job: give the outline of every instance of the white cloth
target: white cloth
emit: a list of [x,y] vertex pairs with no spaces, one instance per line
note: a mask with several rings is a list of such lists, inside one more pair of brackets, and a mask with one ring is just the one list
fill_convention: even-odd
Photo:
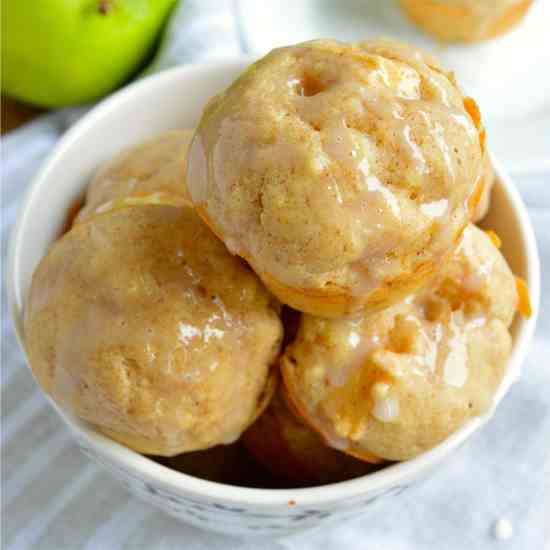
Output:
[[[494,419],[428,481],[390,500],[383,500],[363,517],[351,522],[277,540],[254,541],[231,539],[183,525],[130,495],[80,453],[52,409],[48,405],[25,365],[6,311],[5,289],[2,285],[2,547],[10,550],[39,549],[184,549],[192,550],[221,548],[298,550],[347,548],[357,550],[444,549],[448,550],[513,548],[537,550],[550,547],[550,278],[543,276],[541,316],[533,346],[524,367],[522,378],[502,403]],[[175,13],[154,69],[185,61],[194,61],[240,53],[247,41],[243,40],[234,3],[214,0],[186,0]],[[37,168],[67,126],[83,110],[67,110],[46,116],[6,136],[2,141],[2,260],[5,256],[7,234],[15,218],[17,205]],[[550,273],[550,173],[518,178],[518,185],[536,228],[543,273]],[[504,543],[491,534],[495,519],[507,517],[514,527],[514,536]]]

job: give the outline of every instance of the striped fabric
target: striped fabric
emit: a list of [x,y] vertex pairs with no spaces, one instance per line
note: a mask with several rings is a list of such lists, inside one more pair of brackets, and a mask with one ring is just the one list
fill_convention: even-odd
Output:
[[[505,548],[550,548],[550,384],[550,280],[544,273],[550,273],[550,174],[521,178],[521,189],[538,232],[539,246],[543,257],[543,302],[538,332],[521,380],[500,408],[497,416],[430,481],[405,493],[396,501],[383,501],[368,516],[344,525],[274,541],[247,541],[204,532],[182,524],[130,496],[79,452],[34,382],[18,348],[6,308],[5,289],[2,285],[2,366],[1,375],[2,413],[1,437],[2,453],[2,509],[1,546],[7,550],[46,549],[50,550],[75,549],[97,550],[124,549],[294,549],[433,549],[496,548],[503,545],[490,534],[493,521],[504,516],[512,522],[515,533]],[[178,62],[198,61],[207,57],[234,55],[244,50],[234,3],[214,0],[185,0],[173,18],[161,54],[154,64],[154,71]],[[6,254],[7,234],[15,219],[18,204],[35,171],[65,129],[82,111],[70,110],[45,116],[2,139],[2,261]]]

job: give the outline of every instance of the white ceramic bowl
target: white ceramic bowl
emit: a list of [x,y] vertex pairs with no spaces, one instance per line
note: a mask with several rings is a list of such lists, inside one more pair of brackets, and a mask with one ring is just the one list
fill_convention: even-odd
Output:
[[[163,131],[196,125],[207,100],[230,83],[248,63],[248,58],[206,65],[177,68],[137,82],[109,98],[91,111],[64,136],[35,178],[24,201],[11,239],[8,272],[9,305],[18,334],[21,340],[23,305],[34,269],[63,228],[68,211],[83,194],[89,178],[97,167],[122,149]],[[83,451],[137,495],[184,521],[207,529],[236,534],[279,534],[316,525],[322,521],[342,519],[363,512],[375,499],[394,497],[409,485],[423,478],[453,452],[490,418],[494,408],[487,415],[473,421],[431,451],[407,462],[396,464],[365,477],[321,487],[283,490],[243,488],[206,481],[170,469],[134,452],[94,431],[89,425],[62,411],[58,411]],[[539,262],[533,231],[524,206],[513,184],[497,166],[498,181],[494,192],[491,211],[484,224],[497,232],[503,241],[503,251],[514,272],[527,280],[533,305],[533,316],[528,321],[517,316],[513,327],[513,350],[506,376],[495,401],[495,408],[517,377],[535,326],[539,299]]]

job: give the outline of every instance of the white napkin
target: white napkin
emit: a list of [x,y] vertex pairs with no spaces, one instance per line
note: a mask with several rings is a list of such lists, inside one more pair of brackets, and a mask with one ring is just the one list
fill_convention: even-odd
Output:
[[[543,275],[541,316],[534,343],[524,367],[523,377],[499,408],[494,419],[428,481],[392,499],[379,501],[377,507],[355,521],[277,540],[251,541],[207,533],[180,523],[126,493],[119,485],[87,460],[71,442],[69,434],[41,394],[24,363],[6,309],[5,289],[2,285],[2,542],[5,549],[148,549],[286,549],[290,550],[329,549],[371,550],[496,548],[538,549],[550,547],[550,280]],[[242,33],[237,2],[209,0],[185,0],[174,14],[153,71],[181,62],[193,62],[242,53],[252,38]],[[46,116],[2,138],[2,260],[5,256],[7,233],[15,218],[17,205],[34,173],[66,127],[84,110],[71,109]],[[522,178],[517,182],[536,228],[544,273],[550,273],[550,174]],[[510,521],[515,532],[509,541],[500,541],[492,535],[493,523],[502,516]]]

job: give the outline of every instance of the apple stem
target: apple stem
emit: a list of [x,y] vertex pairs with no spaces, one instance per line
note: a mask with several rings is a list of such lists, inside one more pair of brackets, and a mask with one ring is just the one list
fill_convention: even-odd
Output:
[[105,15],[109,12],[112,6],[111,7],[111,2],[108,0],[98,0],[98,2],[97,9],[99,14]]

